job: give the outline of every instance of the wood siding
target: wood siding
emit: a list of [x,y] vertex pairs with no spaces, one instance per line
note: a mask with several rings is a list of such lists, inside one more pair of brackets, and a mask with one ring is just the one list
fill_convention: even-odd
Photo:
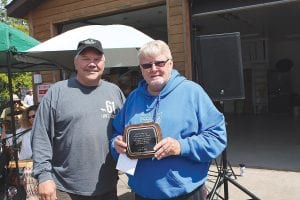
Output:
[[105,16],[141,9],[162,5],[166,5],[167,9],[168,33],[168,43],[172,51],[175,66],[179,71],[187,76],[190,80],[192,76],[190,33],[190,25],[188,0],[62,0],[47,0],[29,13],[28,17],[30,25],[30,34],[37,39],[41,41],[44,41],[56,35],[57,35],[57,25],[63,23],[82,20],[89,18]]
[[30,13],[30,23],[32,28],[31,33],[34,37],[42,41],[46,40],[55,35],[50,34],[57,32],[52,30],[55,25],[66,22],[82,20],[86,18],[90,18],[94,17],[105,16],[116,14],[122,12],[127,12],[133,10],[155,6],[165,4],[165,0],[63,0],[65,1],[57,0],[48,0],[42,4]]
[[188,0],[167,0],[167,4],[168,30],[168,43],[172,51],[175,65],[176,68],[189,79],[193,78],[192,77],[192,70],[191,53],[190,26],[189,7]]

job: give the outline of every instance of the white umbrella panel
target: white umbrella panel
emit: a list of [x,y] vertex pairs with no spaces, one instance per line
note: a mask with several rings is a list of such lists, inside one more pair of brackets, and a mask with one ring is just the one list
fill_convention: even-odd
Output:
[[92,38],[101,41],[106,59],[106,67],[123,67],[138,66],[138,61],[137,54],[140,47],[146,43],[153,40],[151,37],[132,27],[123,25],[90,25],[73,29],[56,36],[32,48],[21,54],[15,56],[17,59],[25,63],[41,64],[41,67],[46,64],[49,69],[49,63],[59,68],[63,68],[71,70],[74,70],[73,59],[76,53],[77,46],[79,42],[85,39]]

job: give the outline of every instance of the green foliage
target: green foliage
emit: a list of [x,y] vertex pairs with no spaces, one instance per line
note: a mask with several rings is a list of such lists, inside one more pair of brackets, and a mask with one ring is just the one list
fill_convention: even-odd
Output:
[[2,22],[6,21],[7,16],[5,8],[5,5],[7,5],[7,0],[0,0],[0,19]]
[[[13,93],[18,94],[19,94],[20,97],[20,89],[21,87],[32,88],[32,73],[30,72],[24,72],[20,73],[13,73],[12,80],[12,87]],[[5,101],[9,100],[8,81],[8,79],[7,74],[0,74],[0,101]]]
[[10,25],[13,27],[18,29],[22,31],[23,32],[28,34],[29,30],[27,20],[24,19],[20,19],[9,17],[7,15],[5,7],[10,1],[4,0],[0,0],[0,21]]

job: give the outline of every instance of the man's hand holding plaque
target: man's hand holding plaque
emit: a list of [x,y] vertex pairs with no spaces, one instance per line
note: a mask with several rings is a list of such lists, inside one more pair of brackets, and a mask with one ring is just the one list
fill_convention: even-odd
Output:
[[127,145],[126,153],[129,158],[134,159],[140,159],[152,157],[154,156],[155,152],[153,148],[160,140],[161,142],[162,136],[160,126],[155,123],[151,122],[149,123],[145,123],[127,126],[125,130],[124,131],[123,139],[124,141]]

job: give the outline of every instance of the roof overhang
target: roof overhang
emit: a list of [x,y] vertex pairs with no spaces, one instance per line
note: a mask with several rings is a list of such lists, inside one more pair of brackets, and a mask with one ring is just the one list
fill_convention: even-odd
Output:
[[44,2],[43,1],[37,0],[12,0],[6,7],[7,11],[7,15],[10,17],[19,18],[26,18],[29,12],[30,11],[32,10],[40,4]]

